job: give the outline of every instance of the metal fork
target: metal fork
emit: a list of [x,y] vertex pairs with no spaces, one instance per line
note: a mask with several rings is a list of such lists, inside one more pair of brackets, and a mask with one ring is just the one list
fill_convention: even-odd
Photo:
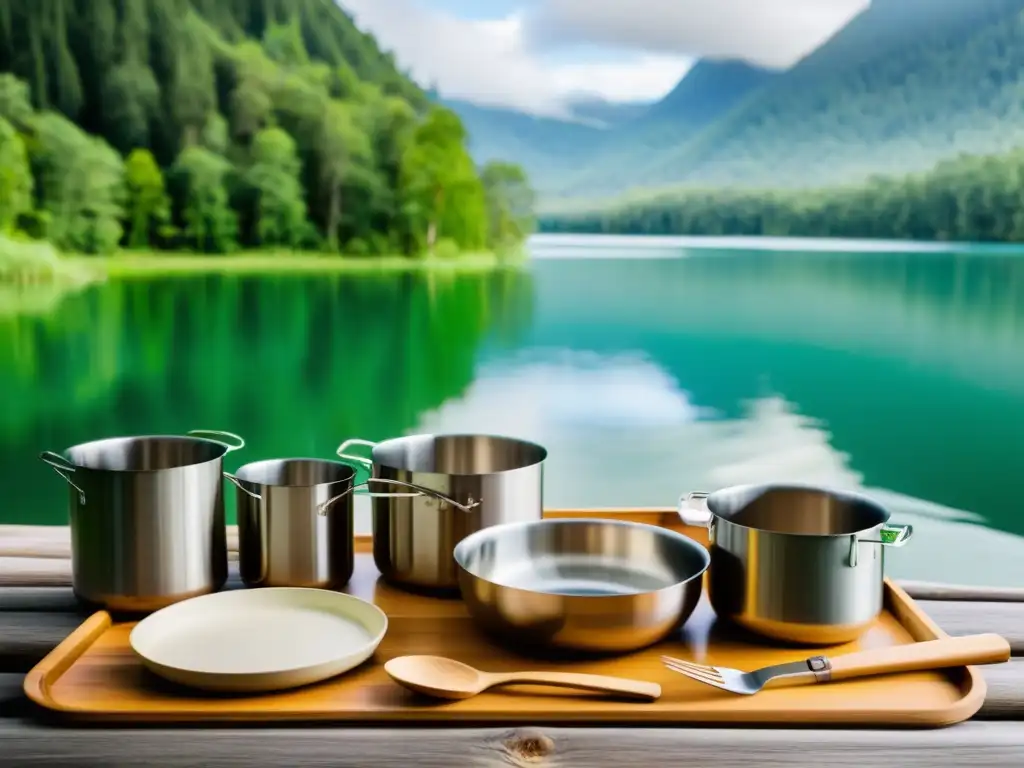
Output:
[[1010,658],[1010,646],[1004,638],[994,633],[935,640],[845,654],[831,659],[820,654],[803,660],[769,666],[748,672],[730,668],[704,665],[665,656],[660,657],[667,668],[702,683],[738,694],[751,695],[757,693],[770,681],[781,678],[801,678],[818,682],[825,682],[877,674],[930,670],[974,664],[1002,663]]

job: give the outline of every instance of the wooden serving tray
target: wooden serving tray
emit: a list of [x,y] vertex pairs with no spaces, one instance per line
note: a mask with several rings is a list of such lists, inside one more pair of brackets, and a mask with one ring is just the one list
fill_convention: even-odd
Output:
[[[739,696],[708,687],[666,670],[659,661],[660,654],[747,670],[821,654],[830,655],[936,639],[945,636],[902,589],[886,581],[886,609],[875,626],[857,641],[829,649],[779,648],[718,623],[705,597],[680,633],[650,649],[614,659],[544,662],[518,656],[487,641],[476,629],[461,601],[412,595],[379,581],[365,537],[357,541],[356,571],[347,591],[378,604],[389,615],[389,631],[373,658],[358,669],[323,683],[287,692],[245,697],[204,694],[172,686],[145,670],[127,644],[132,623],[115,623],[106,611],[91,616],[26,676],[25,693],[38,704],[78,721],[144,723],[329,721],[367,725],[400,722],[457,725],[486,724],[663,725],[670,724],[777,725],[853,725],[883,727],[937,727],[967,720],[981,707],[986,683],[974,668],[884,676],[826,684],[778,683],[753,696]],[[557,668],[660,682],[664,695],[653,704],[618,701],[595,695],[531,686],[508,687],[459,702],[437,702],[417,697],[391,681],[382,669],[385,660],[410,653],[448,656],[490,672]],[[706,543],[705,529],[683,527],[675,512],[644,510],[548,511],[550,517],[609,517],[672,527]]]

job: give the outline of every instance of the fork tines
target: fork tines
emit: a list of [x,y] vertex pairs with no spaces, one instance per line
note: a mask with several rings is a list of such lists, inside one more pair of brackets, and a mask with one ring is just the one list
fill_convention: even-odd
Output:
[[718,687],[724,687],[725,681],[718,669],[712,666],[698,664],[662,655],[661,660],[666,667],[672,670],[699,682]]

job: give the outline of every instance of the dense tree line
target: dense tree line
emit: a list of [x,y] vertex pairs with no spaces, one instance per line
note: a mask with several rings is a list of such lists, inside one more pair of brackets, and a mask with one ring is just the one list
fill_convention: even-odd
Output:
[[503,163],[477,169],[466,150],[466,132],[455,114],[433,104],[332,0],[9,0],[0,5],[0,105],[0,233],[18,228],[67,250],[103,254],[119,247],[179,249],[213,252],[258,247],[320,249],[357,255],[439,253],[514,246],[532,227],[532,193],[520,168]]
[[899,239],[988,242],[1024,242],[1024,148],[1000,155],[966,156],[940,163],[932,172],[892,178],[876,177],[861,185],[808,191],[680,190],[587,211],[550,212],[540,218],[541,231],[650,235],[750,235]]

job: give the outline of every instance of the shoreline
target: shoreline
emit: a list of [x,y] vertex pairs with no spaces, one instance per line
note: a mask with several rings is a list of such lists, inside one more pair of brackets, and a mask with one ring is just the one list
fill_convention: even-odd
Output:
[[413,258],[402,256],[357,257],[309,252],[268,251],[231,254],[199,254],[175,252],[120,253],[112,256],[66,256],[61,259],[74,267],[88,269],[102,279],[121,279],[212,275],[327,274],[387,274],[424,271],[462,273],[483,272],[520,267],[524,262],[519,259],[503,259],[492,253],[469,253],[451,258]]

